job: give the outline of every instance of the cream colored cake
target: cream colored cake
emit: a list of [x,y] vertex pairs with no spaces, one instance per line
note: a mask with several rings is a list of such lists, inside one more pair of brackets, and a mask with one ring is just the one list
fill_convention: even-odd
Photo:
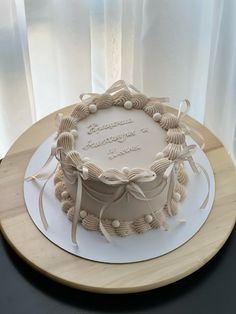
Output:
[[[167,229],[168,217],[176,214],[180,203],[185,196],[185,187],[188,180],[184,167],[184,161],[188,161],[193,169],[198,171],[190,154],[194,147],[186,145],[185,136],[188,131],[181,121],[184,114],[180,108],[178,116],[169,113],[166,104],[168,99],[164,98],[148,97],[142,94],[131,85],[127,85],[124,81],[119,81],[114,84],[103,94],[81,94],[81,102],[76,104],[70,116],[60,118],[56,140],[56,149],[54,153],[59,162],[54,178],[56,196],[61,202],[62,208],[72,223],[72,239],[75,243],[76,228],[78,223],[88,230],[99,231],[109,240],[112,235],[125,236],[134,233],[142,233],[151,229],[162,228]],[[185,101],[186,108],[190,104]]]

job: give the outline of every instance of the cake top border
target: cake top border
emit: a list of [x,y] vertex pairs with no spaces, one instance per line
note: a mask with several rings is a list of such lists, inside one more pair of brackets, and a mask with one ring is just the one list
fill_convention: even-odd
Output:
[[[64,166],[65,172],[71,180],[73,176],[73,171],[76,178],[78,170],[84,179],[88,179],[98,181],[109,184],[125,182],[138,177],[140,182],[145,182],[154,180],[158,176],[163,177],[168,167],[177,160],[186,146],[186,135],[188,131],[185,125],[181,122],[182,118],[188,111],[190,104],[186,99],[181,105],[177,116],[166,111],[166,106],[169,102],[169,98],[165,97],[148,97],[142,93],[130,84],[126,84],[124,80],[120,80],[116,82],[102,94],[94,93],[84,93],[80,95],[81,102],[77,104],[69,116],[64,117],[61,115],[58,116],[58,129],[56,137],[56,148],[59,153],[58,161]],[[79,152],[75,150],[75,138],[78,137],[77,125],[79,121],[86,118],[91,114],[95,114],[97,110],[110,108],[116,106],[122,107],[126,110],[136,109],[137,110],[142,110],[154,120],[162,129],[166,131],[166,140],[167,144],[163,151],[156,154],[156,158],[148,169],[138,168],[129,169],[125,166],[122,170],[110,169],[104,171],[91,161],[86,158],[81,158]],[[182,111],[184,102],[186,109]]]

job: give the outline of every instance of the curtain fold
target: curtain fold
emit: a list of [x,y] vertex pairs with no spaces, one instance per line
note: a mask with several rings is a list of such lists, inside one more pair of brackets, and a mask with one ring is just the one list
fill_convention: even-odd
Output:
[[15,140],[25,129],[31,125],[34,120],[34,109],[31,82],[31,77],[29,67],[29,58],[27,44],[27,38],[25,30],[25,26],[24,3],[22,2],[10,0],[6,1],[0,1],[0,158],[4,156],[10,146]]
[[133,84],[149,95],[170,96],[172,105],[176,106],[181,99],[186,98],[190,99],[192,106],[190,114],[195,118],[204,123],[221,139],[233,158],[235,158],[236,134],[235,124],[236,118],[235,92],[236,80],[236,2],[232,0],[183,0],[179,1],[165,0],[60,0],[41,0],[35,1],[25,0],[1,0],[0,5],[0,23],[1,35],[0,50],[0,156],[4,155],[14,139],[33,122],[59,108],[78,101],[80,93],[91,90],[101,92],[116,80],[121,78]]
[[33,88],[35,99],[35,105],[36,117],[38,119],[64,106],[77,102],[79,98],[79,94],[92,88],[91,81],[91,49],[90,26],[90,14],[88,5],[88,1],[52,1],[44,0],[36,1],[26,0],[25,3],[27,28],[28,34],[29,50]]
[[204,122],[222,141],[228,150],[235,163],[236,157],[236,105],[235,101],[236,97],[236,18],[236,2],[232,0],[220,2],[215,15],[213,23],[213,29],[215,30],[212,36],[211,56],[206,95],[205,117]]

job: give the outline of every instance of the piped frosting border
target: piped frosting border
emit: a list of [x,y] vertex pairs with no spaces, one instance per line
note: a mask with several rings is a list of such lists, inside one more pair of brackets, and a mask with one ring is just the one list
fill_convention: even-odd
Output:
[[[88,179],[99,181],[103,170],[94,163],[92,161],[84,160],[75,149],[75,138],[79,136],[77,129],[77,123],[81,120],[87,118],[90,114],[94,114],[97,110],[109,108],[113,106],[118,106],[123,107],[127,110],[133,109],[142,110],[147,114],[167,132],[166,139],[167,145],[162,152],[157,152],[156,158],[150,166],[148,170],[155,172],[155,174],[159,176],[164,174],[166,170],[170,165],[180,154],[186,144],[185,141],[185,132],[180,123],[180,119],[173,114],[165,111],[165,104],[168,98],[149,98],[139,92],[132,86],[131,91],[124,81],[118,81],[109,89],[103,94],[82,94],[81,97],[82,102],[76,105],[70,116],[60,118],[57,136],[57,148],[63,149],[64,155],[64,160],[66,164],[70,164],[76,168],[81,167],[85,164],[88,169]],[[89,97],[85,99],[86,95]]]

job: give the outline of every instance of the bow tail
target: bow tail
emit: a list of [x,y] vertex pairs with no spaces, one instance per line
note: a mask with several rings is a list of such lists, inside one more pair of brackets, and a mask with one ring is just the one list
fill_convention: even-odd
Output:
[[99,218],[99,227],[101,232],[108,242],[111,242],[111,238],[109,234],[105,228],[102,223],[102,216],[105,210],[109,207],[107,203],[106,205],[103,206],[100,211]]
[[47,230],[48,226],[47,220],[45,214],[43,204],[43,194],[46,186],[48,182],[52,177],[55,173],[57,168],[56,166],[52,173],[48,176],[46,181],[44,183],[40,192],[39,197],[39,209],[40,217],[45,229]]
[[201,133],[192,126],[190,127],[187,121],[184,122],[180,121],[179,125],[181,126],[187,136],[188,134],[192,139],[196,138],[198,139],[197,142],[202,150],[205,148],[205,140]]
[[207,194],[200,207],[200,209],[204,209],[205,208],[207,204],[209,199],[210,189],[210,179],[208,174],[204,167],[202,166],[198,163],[195,164],[201,169],[201,170],[204,174],[206,178],[207,182]]
[[172,211],[171,204],[172,196],[174,192],[175,187],[177,179],[177,172],[175,166],[176,165],[174,165],[171,171],[170,175],[170,179],[168,191],[167,196],[167,210],[169,215],[172,216],[174,215],[172,215]]
[[199,173],[199,171],[194,160],[192,156],[188,157],[187,159],[191,168],[194,173]]
[[74,209],[74,214],[72,222],[71,235],[72,242],[75,244],[78,244],[76,239],[76,235],[77,227],[79,221],[80,215],[81,202],[82,196],[82,180],[80,174],[81,173],[78,173],[76,197]]
[[189,164],[191,168],[194,173],[199,173],[199,171],[194,160],[192,156],[192,154],[196,149],[196,145],[194,144],[187,146],[187,145],[185,142],[183,145],[183,153],[184,159],[182,159],[188,161]]
[[56,148],[52,147],[51,152],[48,158],[40,170],[39,170],[34,174],[30,176],[25,178],[24,180],[28,182],[30,181],[37,180],[46,180],[43,185],[40,191],[38,203],[39,207],[39,212],[41,220],[45,229],[47,230],[48,226],[47,220],[44,212],[43,201],[43,194],[46,186],[48,182],[52,177],[55,173],[57,169],[57,165],[55,168],[52,172],[48,174],[49,173],[44,172],[45,168],[46,169],[53,159],[55,155],[55,149]]
[[46,179],[48,176],[49,175],[45,172],[44,171],[48,166],[51,162],[54,157],[55,153],[56,152],[52,151],[48,158],[42,167],[34,174],[25,178],[25,181],[29,182],[30,181],[38,179]]
[[[207,172],[204,167],[200,164],[195,162],[192,156],[188,156],[187,159],[187,160],[189,163],[191,168],[194,173],[200,173],[199,169],[199,167],[201,171],[202,171],[206,178],[208,187],[207,188],[207,194],[200,207],[200,209],[204,209],[205,208],[207,204],[209,199],[210,187],[210,181],[209,176]],[[188,146],[191,147],[191,146],[192,145]],[[186,145],[185,148],[187,147]]]
[[111,242],[111,238],[109,234],[103,225],[102,221],[102,217],[106,209],[107,210],[110,206],[111,204],[121,199],[125,193],[125,190],[123,186],[120,186],[112,197],[107,203],[103,205],[100,211],[99,218],[99,226],[100,230],[108,242]]

